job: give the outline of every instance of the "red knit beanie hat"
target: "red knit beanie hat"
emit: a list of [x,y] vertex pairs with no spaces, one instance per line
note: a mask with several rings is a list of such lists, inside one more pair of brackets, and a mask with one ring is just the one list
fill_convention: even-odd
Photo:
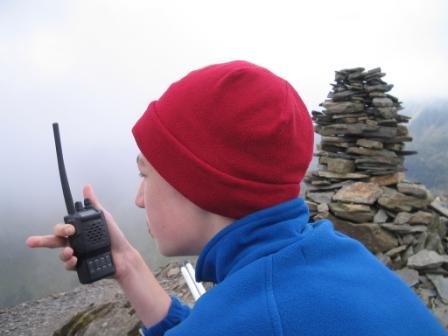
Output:
[[133,128],[133,134],[143,155],[167,182],[191,201],[207,211],[235,219],[293,198],[298,197],[300,183],[311,160],[313,148],[313,126],[305,105],[293,87],[286,81],[266,69],[244,61],[234,61],[210,66],[192,72],[170,86],[160,99],[152,102]]

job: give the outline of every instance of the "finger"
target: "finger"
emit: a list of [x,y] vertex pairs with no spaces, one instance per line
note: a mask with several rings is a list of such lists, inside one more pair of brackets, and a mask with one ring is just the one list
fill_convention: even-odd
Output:
[[60,252],[59,257],[61,261],[66,262],[70,260],[73,256],[73,249],[70,247],[66,247]]
[[83,191],[84,198],[89,198],[92,203],[93,206],[97,208],[103,209],[102,206],[96,197],[94,193],[93,187],[89,184],[88,184],[84,186]]
[[65,238],[57,236],[51,235],[47,235],[45,236],[30,236],[26,241],[27,246],[34,248],[40,247],[53,248],[63,247],[67,245],[68,241]]
[[75,233],[75,229],[73,225],[69,224],[56,224],[53,231],[55,236],[65,237],[73,235]]
[[65,269],[68,270],[75,270],[77,262],[77,259],[74,255],[73,257],[69,259],[69,260],[65,262]]

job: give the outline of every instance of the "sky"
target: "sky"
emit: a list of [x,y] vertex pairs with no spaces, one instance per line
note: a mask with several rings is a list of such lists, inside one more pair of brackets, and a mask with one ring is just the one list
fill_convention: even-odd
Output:
[[16,193],[20,188],[14,186],[29,175],[28,166],[32,160],[35,170],[34,179],[41,175],[36,169],[48,170],[53,155],[51,123],[59,120],[65,149],[74,160],[107,150],[119,154],[125,152],[134,157],[137,150],[129,130],[151,101],[157,99],[171,83],[194,69],[210,64],[237,59],[244,59],[266,67],[290,81],[300,94],[310,110],[317,109],[330,90],[335,70],[359,66],[369,69],[379,66],[387,73],[385,80],[395,85],[392,93],[402,100],[405,106],[407,101],[446,98],[448,85],[448,2],[444,0],[388,0],[366,1],[345,0],[337,1],[316,0],[312,1],[218,1],[80,0],[76,1],[46,0],[0,0],[0,145],[3,161],[1,185],[12,185],[9,191]]
[[391,93],[405,102],[447,98],[448,76],[448,0],[379,0],[373,1],[339,0],[288,1],[240,0],[215,1],[85,0],[0,0],[0,214],[2,228],[0,238],[15,244],[22,244],[27,234],[47,232],[65,213],[58,177],[51,126],[52,122],[59,121],[69,178],[75,199],[81,199],[81,188],[84,183],[92,183],[103,202],[114,213],[134,211],[133,198],[138,182],[135,158],[138,152],[130,131],[133,125],[151,101],[158,98],[170,84],[193,70],[210,64],[239,59],[247,60],[268,68],[289,81],[297,90],[310,110],[317,109],[330,90],[335,70],[360,66],[369,69],[380,66],[387,75],[384,79],[395,86]]

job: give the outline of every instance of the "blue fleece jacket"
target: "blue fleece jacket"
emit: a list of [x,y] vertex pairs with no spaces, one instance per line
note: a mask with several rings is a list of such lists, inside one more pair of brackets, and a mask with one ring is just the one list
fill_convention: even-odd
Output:
[[428,336],[447,335],[442,327],[420,300],[398,277],[381,263],[360,243],[334,230],[331,222],[324,220],[312,224],[308,223],[308,209],[303,199],[299,198],[251,214],[236,221],[217,234],[204,248],[197,262],[196,275],[198,281],[211,281],[218,284],[200,298],[192,311],[174,298],[166,318],[156,325],[143,331],[148,335],[182,336],[187,335],[258,335],[275,335],[279,336],[306,335],[376,336],[385,335]]

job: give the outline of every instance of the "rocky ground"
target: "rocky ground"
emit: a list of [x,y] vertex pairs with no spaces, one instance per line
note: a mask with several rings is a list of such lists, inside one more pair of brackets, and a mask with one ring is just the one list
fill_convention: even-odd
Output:
[[[121,290],[114,280],[105,279],[92,284],[79,286],[71,291],[54,294],[47,297],[17,305],[16,307],[0,310],[1,335],[22,336],[45,336],[52,335],[56,336],[69,335],[94,335],[98,336],[105,335],[137,335],[140,322]],[[174,294],[182,299],[186,304],[193,304],[193,299],[184,281],[179,269],[180,265],[174,263],[167,265],[159,270],[156,275],[162,285],[170,294]]]

